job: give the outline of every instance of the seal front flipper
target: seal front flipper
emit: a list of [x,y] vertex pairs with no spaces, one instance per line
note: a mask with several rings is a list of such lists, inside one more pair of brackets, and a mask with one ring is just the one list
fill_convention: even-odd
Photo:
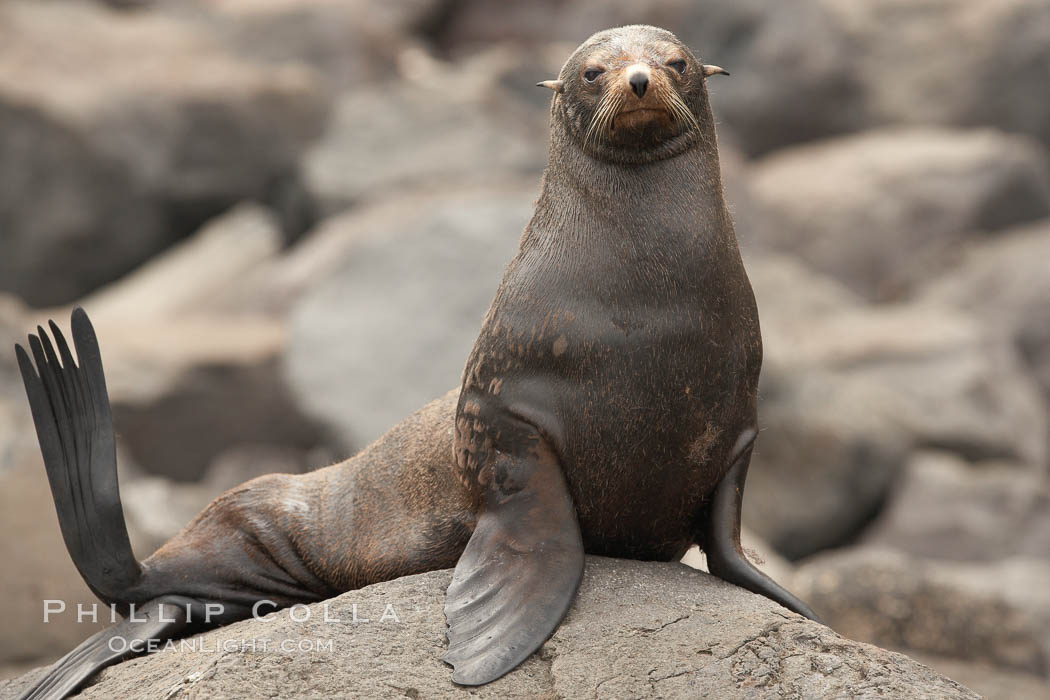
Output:
[[710,505],[703,540],[703,545],[710,573],[724,580],[776,601],[785,607],[814,621],[821,622],[811,608],[753,565],[744,554],[740,542],[740,522],[744,487],[751,454],[757,432],[754,428],[747,428],[739,437],[732,453],[733,463],[717,487]]
[[126,603],[130,600],[129,591],[142,578],[142,571],[132,551],[121,506],[117,480],[115,441],[111,413],[96,335],[86,314],[79,307],[72,312],[72,335],[80,365],[75,363],[63,335],[52,321],[50,327],[58,349],[58,354],[43,328],[38,327],[38,336],[29,335],[29,343],[39,375],[24,348],[15,347],[64,541],[77,568],[92,591],[107,603]]
[[443,659],[455,668],[451,680],[462,685],[479,685],[493,681],[517,666],[545,642],[569,609],[583,574],[584,552],[574,506],[556,456],[542,438],[537,438],[534,446],[520,457],[497,453],[485,467],[491,477],[487,485],[484,508],[479,517],[477,527],[457,565],[446,596],[445,613],[448,626],[449,649]]
[[204,619],[205,610],[202,602],[189,598],[171,595],[155,599],[135,608],[132,616],[120,623],[100,631],[83,642],[56,663],[40,681],[19,696],[19,700],[59,700],[74,692],[98,670],[124,659],[144,653],[150,640],[166,640],[184,634],[196,624],[192,618]]

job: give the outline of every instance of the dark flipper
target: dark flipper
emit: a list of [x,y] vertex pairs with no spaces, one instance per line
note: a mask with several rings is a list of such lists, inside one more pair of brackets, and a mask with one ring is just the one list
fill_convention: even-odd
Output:
[[539,445],[522,458],[499,454],[491,468],[494,474],[477,527],[457,565],[446,596],[445,613],[448,624],[449,649],[443,659],[455,667],[452,680],[460,685],[479,685],[493,681],[517,666],[545,642],[569,609],[583,574],[584,552],[574,507],[560,466],[551,449],[540,440]]
[[107,603],[126,603],[129,599],[127,593],[141,578],[141,569],[132,552],[121,506],[117,482],[114,432],[97,339],[86,314],[78,307],[72,314],[72,335],[80,365],[75,364],[66,341],[55,323],[50,323],[58,354],[43,328],[38,327],[38,336],[29,335],[29,343],[39,375],[24,348],[16,345],[16,352],[38,437],[65,544],[77,568],[92,591]]
[[202,628],[205,614],[204,604],[200,601],[180,596],[163,596],[136,607],[133,616],[90,637],[57,662],[40,681],[20,696],[19,700],[59,700],[74,692],[99,669],[148,651],[147,644],[150,640],[163,641],[184,635],[196,628]]
[[739,438],[733,452],[733,462],[729,470],[716,489],[709,511],[709,519],[704,539],[704,547],[710,573],[724,580],[776,601],[785,607],[812,620],[820,621],[813,611],[803,602],[754,566],[744,555],[740,542],[740,522],[744,487],[752,449],[756,434],[755,429],[748,429]]

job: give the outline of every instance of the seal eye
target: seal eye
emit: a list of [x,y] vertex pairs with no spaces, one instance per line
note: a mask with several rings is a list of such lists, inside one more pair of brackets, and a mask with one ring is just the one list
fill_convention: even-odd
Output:
[[583,77],[586,83],[590,84],[594,82],[604,71],[603,69],[595,68],[590,68],[583,72]]
[[672,68],[680,74],[684,74],[686,70],[686,62],[682,59],[676,59],[671,61],[666,64]]

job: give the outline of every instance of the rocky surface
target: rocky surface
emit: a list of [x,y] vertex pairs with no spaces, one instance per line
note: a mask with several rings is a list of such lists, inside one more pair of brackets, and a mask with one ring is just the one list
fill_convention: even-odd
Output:
[[[338,212],[348,206],[435,182],[464,186],[514,180],[524,175],[536,179],[546,163],[546,153],[542,146],[546,129],[545,119],[522,120],[522,109],[492,82],[468,67],[454,72],[422,59],[412,81],[391,88],[387,86],[354,90],[338,103],[326,134],[311,150],[304,163],[307,185],[325,213]],[[461,89],[447,90],[448,84],[462,85]]]
[[[976,694],[905,656],[844,639],[827,628],[789,613],[770,601],[683,566],[590,557],[577,600],[565,621],[540,651],[504,678],[477,689],[456,688],[450,681],[450,668],[439,661],[444,649],[443,594],[452,574],[450,570],[412,576],[347,593],[329,602],[327,624],[322,603],[296,610],[297,623],[284,611],[274,620],[241,622],[196,638],[198,650],[165,652],[116,666],[80,695],[84,698],[181,695],[200,697],[272,696],[375,697],[396,694],[411,697],[705,697],[736,698],[826,697],[876,698],[881,697],[978,698]],[[40,675],[38,670],[0,685],[0,692],[13,693]],[[270,650],[241,651],[245,640],[270,639]],[[278,651],[289,640],[295,652]],[[354,604],[359,622],[352,622]]]

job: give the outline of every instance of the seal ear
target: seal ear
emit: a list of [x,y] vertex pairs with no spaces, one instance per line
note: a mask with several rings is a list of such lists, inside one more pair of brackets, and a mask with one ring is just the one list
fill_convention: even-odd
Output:
[[702,65],[702,71],[705,77],[709,77],[713,75],[720,74],[728,76],[731,74],[724,69],[719,66],[715,65],[706,65]]
[[545,87],[551,89],[556,93],[562,93],[564,89],[564,80],[547,80],[536,83],[537,87]]

